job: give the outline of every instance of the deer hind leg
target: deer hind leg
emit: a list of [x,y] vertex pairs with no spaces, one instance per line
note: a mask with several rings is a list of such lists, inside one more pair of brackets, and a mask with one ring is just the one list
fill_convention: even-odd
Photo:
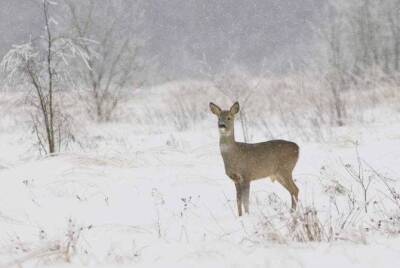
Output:
[[299,190],[297,186],[294,182],[292,176],[293,175],[290,175],[289,186],[290,184],[291,191],[292,205],[292,209],[295,210],[297,206],[298,200],[298,198]]
[[238,211],[238,215],[241,216],[242,216],[242,188],[240,183],[238,182],[235,183],[236,191],[236,198]]
[[295,210],[297,206],[298,200],[298,196],[299,190],[293,180],[292,175],[291,173],[288,173],[284,174],[280,174],[278,181],[284,188],[288,190],[291,196],[291,206],[292,210]]
[[245,213],[249,214],[249,206],[250,188],[250,182],[243,182],[241,186],[242,190],[242,199],[244,207]]

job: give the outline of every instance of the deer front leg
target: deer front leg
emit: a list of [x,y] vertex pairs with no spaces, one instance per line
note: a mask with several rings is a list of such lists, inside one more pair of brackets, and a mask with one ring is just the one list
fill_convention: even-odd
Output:
[[239,217],[242,216],[242,188],[240,182],[235,182],[236,191],[236,195],[237,203],[238,213]]
[[250,186],[250,182],[244,182],[241,184],[242,194],[242,199],[244,207],[245,213],[248,214],[249,214],[249,202]]

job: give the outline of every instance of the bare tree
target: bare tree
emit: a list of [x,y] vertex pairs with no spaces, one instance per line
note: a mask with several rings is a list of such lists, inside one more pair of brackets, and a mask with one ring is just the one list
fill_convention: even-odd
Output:
[[80,77],[83,83],[80,97],[86,102],[88,112],[91,117],[99,121],[109,121],[117,107],[124,98],[127,88],[136,88],[141,86],[144,80],[142,74],[144,64],[139,57],[139,52],[143,45],[143,38],[139,37],[139,29],[142,17],[139,1],[119,1],[105,0],[100,6],[96,0],[65,0],[70,14],[70,26],[72,37],[83,40],[92,40],[91,44],[87,43],[82,47],[89,58],[87,62],[78,69],[76,76]]
[[344,125],[345,111],[345,104],[342,95],[342,91],[345,89],[347,80],[346,79],[347,70],[349,67],[349,62],[347,57],[346,44],[347,46],[346,33],[347,22],[344,18],[343,14],[341,14],[336,5],[337,4],[334,0],[335,3],[330,3],[327,5],[326,14],[327,19],[325,23],[315,28],[325,49],[324,52],[326,55],[326,61],[325,72],[323,73],[325,84],[331,95],[332,103],[331,102],[333,124],[340,126]]
[[58,152],[64,143],[71,137],[67,131],[66,116],[61,109],[59,99],[62,89],[66,86],[68,79],[68,61],[79,55],[85,58],[84,54],[80,49],[78,44],[57,34],[56,26],[58,22],[50,15],[52,2],[44,0],[42,4],[42,9],[44,28],[44,34],[38,38],[31,41],[25,44],[13,47],[4,57],[1,64],[4,72],[10,83],[17,84],[29,90],[27,100],[34,108],[31,113],[31,117],[35,134],[41,151],[51,154]]

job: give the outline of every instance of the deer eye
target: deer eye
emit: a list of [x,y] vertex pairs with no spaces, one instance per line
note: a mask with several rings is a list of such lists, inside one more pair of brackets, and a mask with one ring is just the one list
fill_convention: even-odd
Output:
[[231,117],[228,117],[227,120],[230,121],[231,119]]

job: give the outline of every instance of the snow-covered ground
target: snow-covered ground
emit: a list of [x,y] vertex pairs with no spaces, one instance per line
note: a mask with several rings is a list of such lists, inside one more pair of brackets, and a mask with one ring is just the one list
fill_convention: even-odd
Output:
[[[293,138],[301,147],[300,159],[293,175],[300,189],[301,208],[292,215],[289,210],[290,200],[288,193],[278,184],[266,179],[251,183],[251,214],[237,218],[234,185],[224,173],[223,163],[219,152],[216,120],[211,113],[183,131],[150,117],[163,113],[168,120],[171,111],[162,107],[175,105],[174,99],[167,101],[169,95],[159,89],[139,94],[126,103],[120,120],[112,123],[97,124],[86,120],[77,121],[77,143],[65,153],[50,157],[39,157],[25,118],[17,112],[20,106],[10,102],[15,97],[2,92],[0,128],[0,267],[120,267],[393,267],[400,267],[400,209],[397,197],[400,169],[400,122],[397,115],[387,116],[384,120],[329,129],[330,137],[322,141],[309,141]],[[252,132],[253,141],[260,141],[265,137],[254,128]],[[369,183],[365,205],[361,182]],[[140,106],[150,102],[157,102],[150,108],[158,111],[149,111]],[[208,109],[207,97],[197,104]],[[385,107],[377,107],[385,114]],[[242,138],[237,129],[237,140]],[[135,117],[128,114],[140,114]],[[260,118],[248,118],[255,121]]]

